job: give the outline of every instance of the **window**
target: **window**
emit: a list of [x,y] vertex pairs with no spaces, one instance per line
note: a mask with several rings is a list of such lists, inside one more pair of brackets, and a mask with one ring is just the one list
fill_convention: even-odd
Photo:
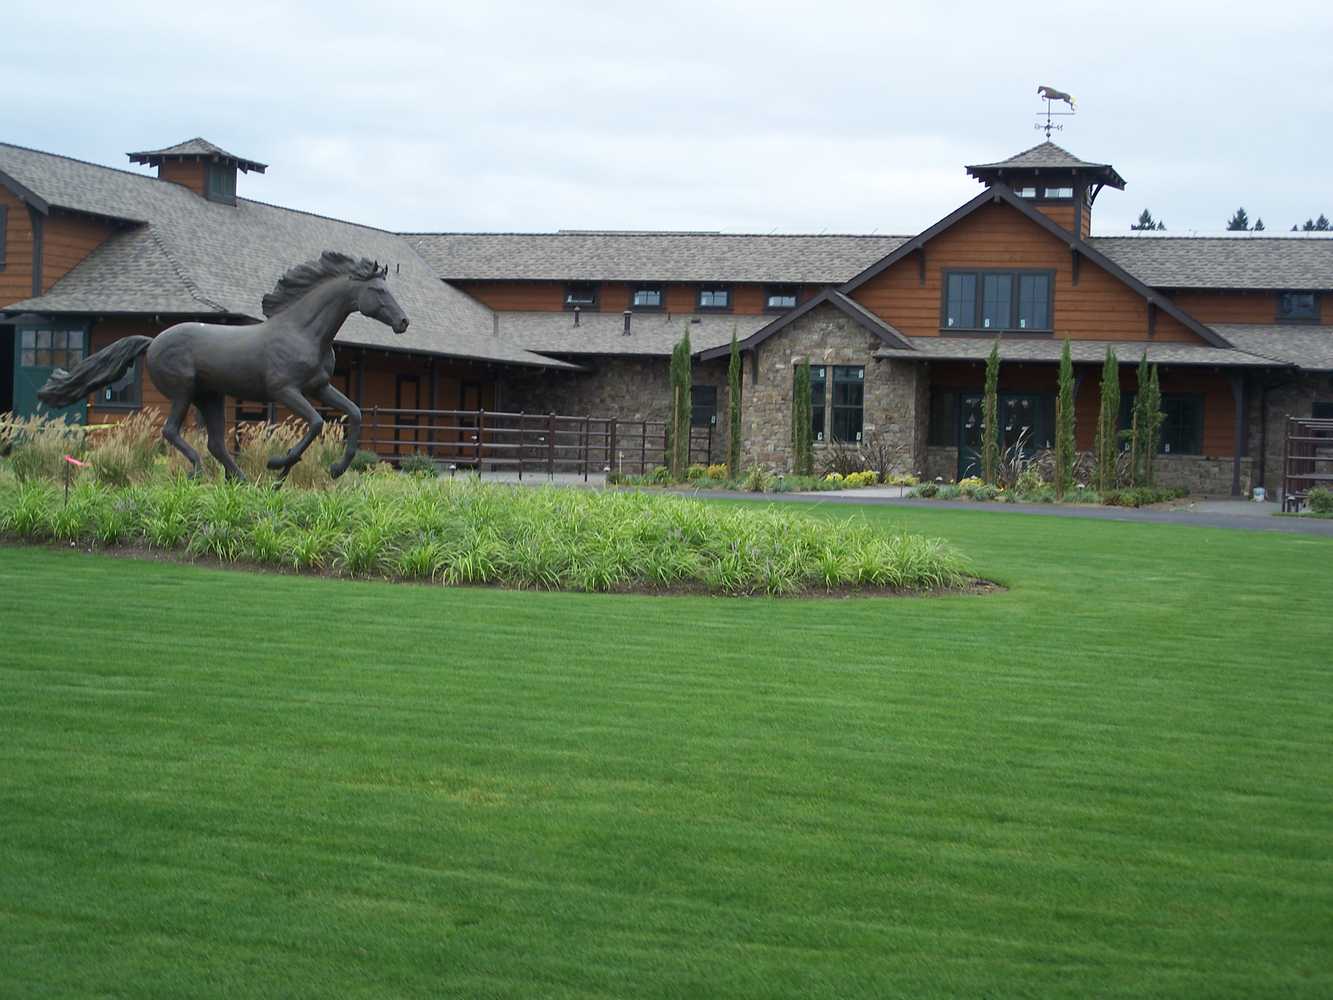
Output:
[[636,310],[658,310],[662,309],[663,293],[661,286],[641,286],[633,290],[631,298],[631,307]]
[[98,394],[97,405],[106,408],[120,408],[135,409],[141,405],[141,368],[140,359],[135,359],[124,376],[116,382],[101,389]]
[[942,325],[944,329],[971,332],[1007,332],[1050,333],[1052,329],[1052,301],[1053,273],[1046,271],[948,271],[945,277]]
[[7,215],[8,211],[8,206],[0,205],[0,271],[5,270],[6,260]]
[[1317,322],[1319,318],[1319,300],[1317,294],[1313,292],[1290,292],[1280,292],[1279,297],[1277,320],[1287,322]]
[[236,195],[236,169],[234,165],[228,164],[209,164],[206,168],[206,197],[211,200],[234,204]]
[[692,385],[691,390],[692,413],[691,418],[691,426],[712,426],[716,425],[717,403],[717,387],[710,385]]
[[[1163,393],[1161,407],[1163,420],[1159,433],[1159,454],[1199,455],[1203,453],[1203,396],[1197,394],[1175,393]],[[1120,429],[1125,432],[1132,428],[1136,393],[1128,392],[1121,395]],[[1122,440],[1121,450],[1129,448],[1128,440]]]
[[1037,196],[1037,189],[1032,186],[1024,186],[1013,189],[1019,198],[1035,199]]
[[1312,405],[1312,418],[1317,419],[1333,419],[1333,401],[1315,401]]
[[799,285],[773,285],[767,287],[765,294],[765,309],[769,311],[783,311],[795,308],[799,297]]
[[812,441],[821,442],[825,439],[825,420],[826,400],[827,366],[812,366],[810,369],[811,387]]
[[19,362],[22,367],[57,367],[69,369],[80,362],[84,355],[84,332],[80,330],[22,329],[19,334],[20,354]]
[[731,295],[729,286],[704,286],[699,289],[698,306],[699,310],[729,310],[731,306]]
[[575,283],[566,286],[564,304],[566,309],[598,309],[598,288],[596,284],[590,283]]
[[1074,191],[1072,187],[1046,187],[1044,190],[1044,200],[1071,200],[1074,196]]
[[952,447],[957,445],[956,415],[957,411],[957,394],[953,392],[932,390],[930,400],[930,412],[928,428],[928,445],[933,446]]
[[862,436],[863,420],[864,366],[833,366],[833,440],[841,442],[859,442]]

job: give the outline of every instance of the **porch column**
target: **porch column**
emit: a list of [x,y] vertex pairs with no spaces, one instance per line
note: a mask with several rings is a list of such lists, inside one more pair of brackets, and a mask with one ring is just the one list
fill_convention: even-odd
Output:
[[1234,427],[1233,468],[1231,496],[1241,496],[1241,461],[1246,449],[1246,383],[1244,374],[1233,370],[1228,376],[1233,396],[1234,408]]

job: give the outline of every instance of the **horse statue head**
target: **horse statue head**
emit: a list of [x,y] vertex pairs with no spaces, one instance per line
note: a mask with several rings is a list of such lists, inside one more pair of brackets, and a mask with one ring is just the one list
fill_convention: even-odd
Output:
[[357,310],[365,316],[383,323],[391,328],[395,334],[403,334],[409,326],[409,321],[405,313],[386,286],[388,266],[379,267],[378,262],[372,262],[371,275],[368,279],[361,279],[353,276],[352,280],[361,282],[363,286],[358,293],[356,298]]
[[272,318],[329,279],[345,277],[350,286],[355,311],[385,324],[397,334],[403,334],[410,324],[406,314],[385,285],[389,268],[367,258],[357,258],[334,251],[324,251],[319,258],[290,268],[279,280],[273,291],[263,297],[262,308],[265,316]]

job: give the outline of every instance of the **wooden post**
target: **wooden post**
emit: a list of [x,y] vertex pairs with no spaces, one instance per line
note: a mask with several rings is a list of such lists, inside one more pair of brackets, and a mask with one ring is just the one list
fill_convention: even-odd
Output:
[[521,411],[518,418],[518,424],[519,428],[517,453],[518,457],[518,479],[521,484],[522,481],[523,471],[526,454],[525,443],[525,427],[526,423],[525,412]]
[[588,480],[589,448],[589,429],[590,417],[586,414],[583,419],[582,434],[582,454],[583,476],[585,484]]
[[485,423],[484,409],[478,409],[477,428],[475,455],[477,472],[479,476],[481,475],[482,441]]
[[1241,496],[1241,462],[1245,449],[1245,382],[1243,373],[1232,372],[1229,379],[1233,395],[1235,416],[1234,428],[1233,462],[1231,496]]
[[647,420],[641,421],[641,451],[640,474],[647,475],[646,462]]
[[556,415],[552,412],[548,414],[547,457],[547,469],[548,479],[553,478],[555,466],[555,443]]
[[606,466],[619,472],[617,468],[616,458],[618,430],[618,423],[617,418],[611,418],[609,422],[608,435],[608,448]]

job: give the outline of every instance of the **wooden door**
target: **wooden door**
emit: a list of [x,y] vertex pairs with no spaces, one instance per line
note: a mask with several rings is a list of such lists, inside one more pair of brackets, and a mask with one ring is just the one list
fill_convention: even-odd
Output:
[[[400,413],[395,418],[395,454],[408,455],[416,451],[420,442],[420,418],[416,413]],[[421,389],[419,376],[412,374],[400,374],[396,376],[395,408],[399,410],[421,410]]]

